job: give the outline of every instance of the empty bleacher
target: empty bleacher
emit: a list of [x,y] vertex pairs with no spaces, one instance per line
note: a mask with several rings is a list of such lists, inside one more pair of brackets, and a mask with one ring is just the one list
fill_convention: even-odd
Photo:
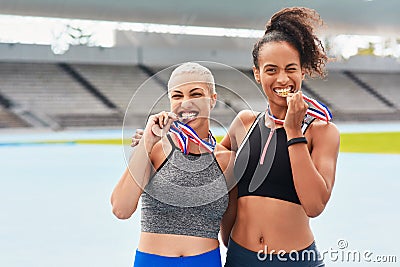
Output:
[[82,87],[60,70],[56,64],[14,63],[4,63],[0,65],[0,74],[2,78],[1,89],[2,93],[15,102],[27,107],[44,111],[51,115],[78,113],[106,113],[110,111],[97,99],[81,88]]
[[306,81],[307,85],[327,100],[334,105],[335,110],[344,113],[388,113],[393,112],[393,109],[389,107],[370,94],[347,77],[342,72],[330,71],[326,80],[316,79],[310,79]]
[[[166,84],[173,68],[145,66],[73,64],[69,66],[100,92],[111,103],[115,104],[116,108],[109,107],[95,95],[85,88],[85,86],[63,70],[58,64],[42,63],[0,63],[0,73],[2,80],[0,87],[0,93],[22,111],[18,113],[15,108],[8,108],[3,106],[0,110],[0,127],[24,127],[29,126],[26,119],[21,119],[21,114],[29,112],[39,118],[52,119],[61,127],[83,127],[122,126],[125,111],[125,123],[137,125],[142,125],[149,114],[164,110],[169,110],[169,103],[166,93]],[[394,106],[389,106],[376,96],[355,82],[342,71],[329,71],[327,80],[309,79],[305,81],[307,88],[331,104],[331,109],[339,120],[348,118],[359,119],[399,119],[400,97],[397,87],[400,81],[400,76],[396,73],[387,73],[353,72],[355,76],[383,96],[393,102]],[[213,112],[213,117],[220,123],[227,125],[240,110],[250,108],[257,111],[263,111],[266,106],[266,99],[258,86],[255,82],[250,69],[239,71],[227,68],[210,68],[214,74],[218,95],[218,103]],[[157,73],[157,77],[149,79],[152,73]]]
[[327,78],[325,80],[315,79],[310,79],[306,81],[307,85],[325,99],[327,99],[333,106],[331,107],[333,112],[339,115],[339,119],[351,118],[358,119],[365,118],[363,119],[371,118],[377,114],[380,115],[392,114],[396,112],[393,108],[389,106],[357,84],[342,72],[336,71],[330,71]]
[[136,106],[135,109],[144,111],[145,113],[146,102],[153,101],[161,97],[165,93],[165,89],[153,79],[149,79],[149,76],[145,73],[137,66],[121,66],[99,65],[72,65],[75,69],[98,89],[122,110],[126,110],[133,96],[137,94],[144,97],[141,101],[133,102],[138,105],[145,104],[142,106]]
[[0,128],[14,128],[29,127],[29,124],[28,124],[22,120],[17,116],[9,111],[3,107],[0,106]]
[[370,85],[382,95],[391,100],[391,101],[396,107],[396,108],[400,110],[400,73],[371,73],[359,72],[354,74],[363,81]]
[[92,84],[110,100],[118,106],[122,113],[125,113],[125,124],[136,124],[143,123],[149,114],[153,114],[162,110],[168,110],[169,106],[168,99],[166,95],[166,90],[154,79],[149,78],[149,75],[142,70],[139,66],[113,65],[80,65],[76,64],[71,66],[76,70],[86,79]]
[[84,121],[79,123],[75,119],[76,125],[64,125],[60,122],[61,127],[72,126],[80,126],[85,124],[89,115],[99,115],[106,116],[116,112],[106,106],[94,96],[87,91],[78,83],[59,68],[57,64],[25,63],[0,63],[0,73],[2,80],[0,89],[2,94],[19,106],[24,109],[29,110],[34,114],[44,113],[50,117],[57,121],[62,117],[67,117],[72,115],[76,118],[83,114]]

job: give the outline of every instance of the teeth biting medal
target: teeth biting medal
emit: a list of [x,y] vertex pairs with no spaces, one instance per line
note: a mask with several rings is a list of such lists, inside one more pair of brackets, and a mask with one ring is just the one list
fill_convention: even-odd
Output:
[[[303,94],[303,98],[305,102],[306,101],[309,106],[306,113],[309,115],[321,120],[326,121],[327,123],[332,119],[332,115],[330,111],[326,105],[321,102],[318,101]],[[277,124],[283,125],[284,121],[275,117],[271,112],[269,106],[267,109],[267,113],[270,118]]]
[[[328,124],[331,119],[332,119],[332,115],[330,111],[327,106],[320,102],[303,94],[303,99],[308,103],[309,107],[307,110],[306,114],[308,115],[327,122]],[[268,147],[275,130],[274,128],[271,128],[270,133],[263,150],[260,159],[260,164],[263,165],[266,153]],[[282,125],[284,124],[284,120],[279,119],[274,116],[271,112],[270,108],[268,105],[267,112],[267,113],[270,119],[276,124]],[[285,88],[287,95],[291,89],[287,90],[289,88]],[[276,90],[277,93],[281,93],[279,92]]]
[[178,120],[182,122],[194,119],[197,115],[199,113],[195,112],[182,112],[181,112],[179,117],[178,115]]
[[273,90],[280,96],[283,97],[287,97],[291,91],[291,88],[289,87],[287,88]]
[[[211,154],[214,150],[217,142],[215,138],[209,130],[208,139],[209,141],[202,140],[192,128],[188,125],[182,122],[187,117],[185,116],[178,117],[178,116],[170,111],[169,116],[171,118],[178,118],[178,120],[173,122],[168,130],[166,127],[161,129],[158,124],[152,125],[152,132],[157,136],[162,137],[168,132],[176,136],[180,148],[183,154],[189,154],[188,147],[190,141],[206,149]],[[196,114],[192,113],[188,113],[189,117],[195,117]]]

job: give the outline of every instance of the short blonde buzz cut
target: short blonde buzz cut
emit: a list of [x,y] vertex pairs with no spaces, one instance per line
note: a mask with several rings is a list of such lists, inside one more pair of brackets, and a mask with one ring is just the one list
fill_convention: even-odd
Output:
[[191,62],[187,62],[182,64],[173,70],[169,79],[168,84],[168,95],[170,98],[170,91],[175,88],[184,84],[199,82],[200,83],[206,83],[208,87],[211,94],[216,94],[214,77],[209,69],[197,63]]

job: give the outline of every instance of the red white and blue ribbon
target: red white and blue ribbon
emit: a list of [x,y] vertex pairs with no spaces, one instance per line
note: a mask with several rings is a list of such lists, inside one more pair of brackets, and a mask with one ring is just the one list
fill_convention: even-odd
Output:
[[332,119],[332,115],[330,111],[326,105],[321,102],[318,101],[303,94],[303,99],[308,102],[312,104],[315,108],[308,107],[307,114],[324,121],[328,122]]
[[[307,102],[311,103],[314,107],[310,107],[308,108],[306,113],[309,115],[321,120],[328,122],[332,119],[332,115],[330,111],[327,106],[320,102],[303,94],[303,99]],[[277,124],[283,125],[284,121],[275,117],[271,112],[268,106],[267,112],[269,117]]]
[[[328,122],[332,119],[332,115],[327,106],[320,102],[316,100],[306,96],[303,93],[303,99],[308,102],[312,104],[315,108],[310,107],[308,108],[306,113],[309,115],[321,120]],[[260,165],[263,165],[266,153],[271,140],[274,133],[274,128],[272,128],[269,135],[261,155],[260,160]],[[284,120],[279,119],[274,116],[271,112],[269,107],[268,105],[267,112],[268,116],[277,124],[283,125],[284,124]]]
[[188,125],[178,121],[176,121],[172,123],[169,131],[177,137],[178,143],[179,146],[182,152],[182,153],[186,154],[190,153],[188,151],[189,141],[193,142],[199,146],[205,148],[210,154],[214,151],[216,144],[216,140],[210,130],[208,136],[209,142],[206,141],[201,139],[193,129]]

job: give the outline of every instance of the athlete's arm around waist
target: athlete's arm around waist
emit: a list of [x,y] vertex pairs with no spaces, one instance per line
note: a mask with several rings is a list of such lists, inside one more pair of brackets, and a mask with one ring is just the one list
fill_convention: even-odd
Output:
[[227,247],[230,234],[235,221],[237,208],[237,182],[234,176],[233,171],[234,162],[236,153],[233,151],[231,151],[219,144],[217,145],[215,153],[217,161],[221,168],[224,174],[226,180],[227,188],[229,192],[229,199],[228,206],[221,220],[220,227],[220,232],[222,241]]

